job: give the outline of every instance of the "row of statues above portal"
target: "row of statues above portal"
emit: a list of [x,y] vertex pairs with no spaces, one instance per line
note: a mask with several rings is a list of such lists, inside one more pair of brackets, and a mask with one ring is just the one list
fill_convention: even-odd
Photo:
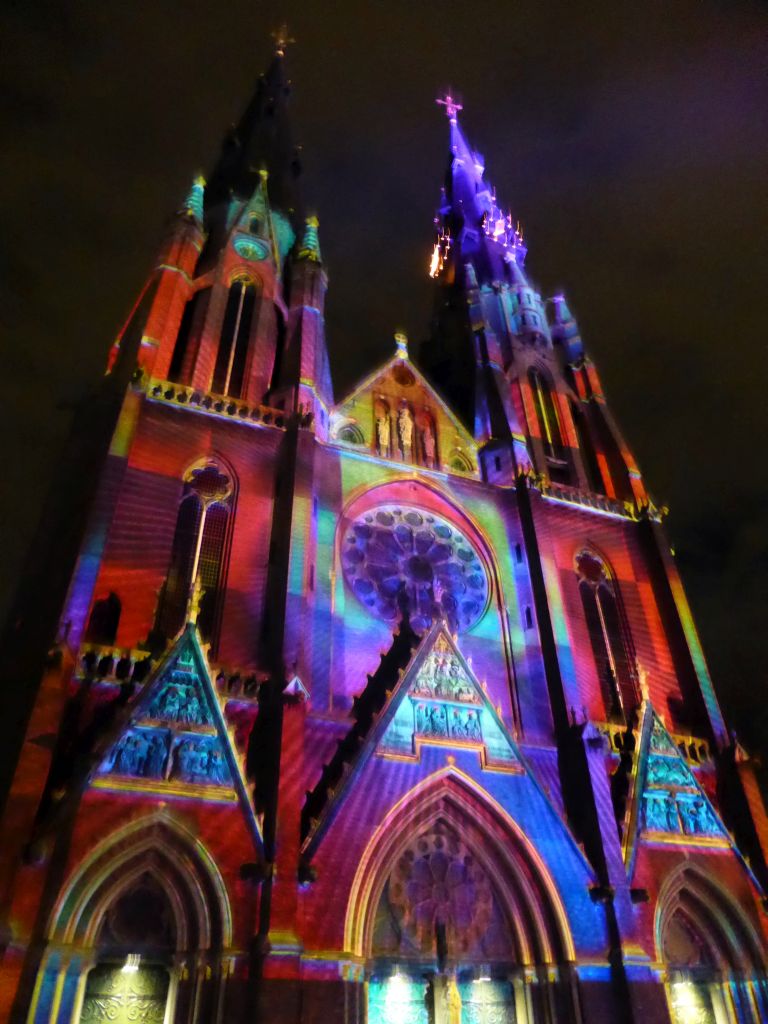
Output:
[[173,734],[165,730],[132,728],[123,735],[102,763],[101,771],[109,774],[157,780],[175,780],[196,784],[228,785],[231,781],[231,775],[218,737],[212,736]]
[[413,701],[414,709],[414,730],[416,734],[427,738],[482,741],[480,709],[461,708],[440,703],[430,703]]
[[439,468],[436,430],[433,415],[426,409],[414,410],[407,401],[402,400],[395,406],[391,406],[389,401],[383,397],[378,397],[374,404],[374,447],[377,455],[387,458],[399,458],[406,462],[420,464],[433,469]]
[[702,797],[690,794],[680,794],[676,797],[665,792],[651,791],[644,794],[644,826],[647,831],[696,836],[715,837],[723,834],[722,828],[709,806]]

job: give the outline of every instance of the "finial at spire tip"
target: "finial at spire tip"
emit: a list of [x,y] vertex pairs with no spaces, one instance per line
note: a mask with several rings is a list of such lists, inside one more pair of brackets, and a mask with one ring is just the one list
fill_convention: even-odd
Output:
[[447,116],[451,122],[456,122],[458,112],[463,109],[463,105],[456,99],[452,96],[449,89],[443,97],[438,97],[436,103],[445,107]]
[[287,24],[283,23],[279,28],[271,33],[274,42],[276,55],[284,56],[286,47],[295,42],[294,38],[290,36],[289,30]]

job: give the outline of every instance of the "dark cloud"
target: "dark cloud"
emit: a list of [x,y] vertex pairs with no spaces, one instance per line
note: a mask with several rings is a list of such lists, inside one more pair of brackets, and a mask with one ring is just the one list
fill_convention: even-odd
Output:
[[765,193],[768,126],[768,36],[764,4],[699,0],[641,4],[603,0],[583,4],[468,2],[260,3],[248,0],[108,4],[73,2],[6,5],[0,90],[6,122],[0,181],[2,215],[2,379],[6,445],[3,470],[4,567],[9,579],[18,571],[68,419],[68,404],[101,374],[109,343],[149,269],[167,214],[175,207],[194,171],[210,165],[226,125],[237,117],[269,53],[268,32],[285,17],[298,41],[291,53],[296,133],[303,143],[307,197],[321,218],[321,243],[329,268],[328,333],[338,395],[391,349],[391,334],[402,326],[416,340],[424,333],[431,306],[426,268],[434,211],[446,158],[446,125],[432,101],[449,84],[464,97],[463,124],[486,159],[490,179],[526,229],[531,274],[546,293],[565,287],[625,433],[657,498],[673,507],[669,525],[720,691],[751,743],[760,741],[767,722],[746,709],[764,705],[768,467],[764,408],[766,341],[762,307],[768,258]]

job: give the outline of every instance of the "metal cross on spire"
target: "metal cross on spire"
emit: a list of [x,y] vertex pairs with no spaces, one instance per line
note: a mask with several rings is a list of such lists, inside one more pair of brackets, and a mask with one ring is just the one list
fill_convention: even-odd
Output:
[[435,101],[439,105],[446,107],[446,112],[451,122],[455,122],[457,113],[463,109],[462,105],[447,91],[444,97],[440,97]]
[[272,32],[271,35],[274,41],[276,54],[283,56],[288,45],[294,43],[295,39],[290,36],[287,24],[283,23],[277,30]]

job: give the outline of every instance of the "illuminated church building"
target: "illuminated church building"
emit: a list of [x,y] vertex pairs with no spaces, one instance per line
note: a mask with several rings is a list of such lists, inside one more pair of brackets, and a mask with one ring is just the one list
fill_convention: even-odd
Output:
[[419,348],[397,334],[390,358],[344,397],[334,398],[322,315],[327,282],[316,219],[305,215],[288,119],[288,87],[281,45],[207,181],[198,178],[171,224],[159,260],[111,354],[108,374],[79,427],[80,502],[35,551],[48,583],[27,586],[6,636],[2,686],[28,687],[31,711],[1,825],[0,1018],[17,1024],[267,1022],[290,1024],[588,1024],[599,1022],[722,1024],[768,1021],[766,886],[768,825],[750,760],[725,725],[658,511],[619,432],[564,296],[544,299],[528,274],[522,230],[499,203],[450,97],[443,100],[449,158],[433,240],[425,228],[425,268],[434,280],[434,316]]

